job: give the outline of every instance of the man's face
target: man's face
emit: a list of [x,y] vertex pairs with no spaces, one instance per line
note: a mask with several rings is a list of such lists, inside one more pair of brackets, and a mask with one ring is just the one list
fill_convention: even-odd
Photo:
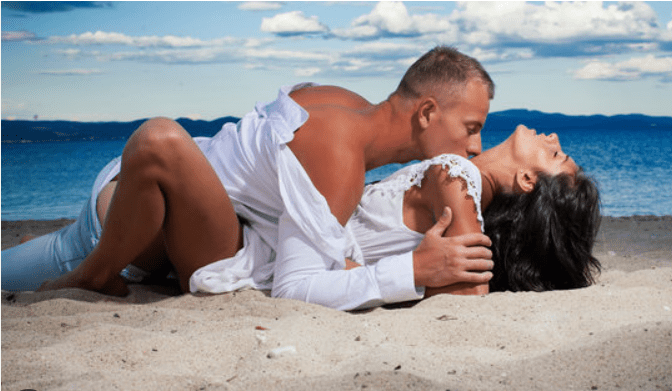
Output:
[[466,157],[480,154],[482,149],[481,142],[481,130],[484,126],[490,105],[488,87],[478,79],[471,79],[465,86],[463,92],[438,110],[437,117],[425,131],[427,135],[423,148],[426,159],[445,153],[451,153]]

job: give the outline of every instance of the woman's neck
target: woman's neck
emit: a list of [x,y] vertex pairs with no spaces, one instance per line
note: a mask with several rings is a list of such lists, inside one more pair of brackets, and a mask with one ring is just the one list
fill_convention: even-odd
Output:
[[515,177],[517,166],[513,161],[505,143],[503,143],[471,159],[472,163],[475,164],[481,173],[482,181],[482,188],[481,205],[483,210],[489,206],[495,195],[504,192],[512,192],[514,187]]
[[481,205],[482,210],[486,209],[492,201],[497,188],[496,184],[490,176],[486,175],[481,171],[482,184]]

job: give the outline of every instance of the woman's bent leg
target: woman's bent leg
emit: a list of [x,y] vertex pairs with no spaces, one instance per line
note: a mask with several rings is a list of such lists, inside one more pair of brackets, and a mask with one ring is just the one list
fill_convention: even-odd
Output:
[[228,195],[208,161],[186,131],[174,121],[160,118],[147,121],[132,135],[124,149],[118,183],[104,223],[102,236],[97,246],[74,272],[50,284],[46,289],[56,289],[64,287],[78,287],[113,294],[125,294],[126,288],[118,274],[122,269],[148,250],[159,236],[163,236],[169,258],[176,270],[183,290],[187,292],[189,278],[195,270],[217,260],[233,256],[242,245],[241,228]]
[[[121,275],[128,281],[139,282],[153,275],[167,275],[172,268],[170,264],[166,251],[166,247],[162,231],[149,247],[135,259],[132,263],[122,270]],[[104,186],[97,196],[96,205],[97,215],[100,221],[104,223],[113,196],[116,190],[118,178],[115,178]]]

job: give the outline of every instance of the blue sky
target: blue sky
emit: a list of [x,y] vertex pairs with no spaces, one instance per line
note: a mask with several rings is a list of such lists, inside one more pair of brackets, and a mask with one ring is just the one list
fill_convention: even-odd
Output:
[[672,115],[672,2],[601,3],[447,2],[24,2],[1,2],[2,37],[2,119],[58,119],[88,121],[131,120],[160,115],[210,120],[227,115],[241,116],[253,108],[255,102],[275,99],[279,86],[306,80],[349,87],[374,103],[383,100],[393,91],[407,67],[419,56],[437,44],[450,45],[481,60],[498,87],[490,111],[521,108],[570,114],[623,114]]

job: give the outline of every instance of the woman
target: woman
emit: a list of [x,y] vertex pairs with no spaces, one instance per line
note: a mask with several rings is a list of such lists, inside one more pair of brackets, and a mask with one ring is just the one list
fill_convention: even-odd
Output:
[[[438,293],[482,294],[492,290],[546,290],[584,287],[593,282],[593,272],[600,270],[599,261],[590,255],[600,221],[598,192],[596,186],[561,149],[557,135],[537,135],[535,131],[521,125],[507,140],[469,161],[456,155],[443,155],[402,169],[382,181],[367,187],[358,208],[348,224],[358,244],[350,255],[356,263],[375,262],[382,257],[415,249],[447,205],[453,212],[453,222],[446,232],[448,236],[483,230],[493,241],[494,276],[488,285],[458,284],[438,289],[427,289],[426,296]],[[480,215],[483,208],[485,219]]]

